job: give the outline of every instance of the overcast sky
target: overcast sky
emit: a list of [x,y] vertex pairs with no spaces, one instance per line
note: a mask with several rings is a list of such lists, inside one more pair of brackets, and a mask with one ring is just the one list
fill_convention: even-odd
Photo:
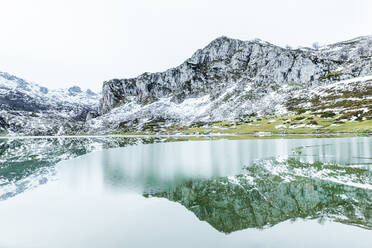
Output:
[[255,1],[241,0],[138,0],[11,0],[0,0],[0,71],[5,71],[51,88],[69,87],[75,85],[99,91],[103,81],[113,78],[125,78],[137,76],[145,72],[153,72],[162,71],[180,64],[198,49],[205,46],[214,39],[223,35],[244,40],[259,38],[281,46],[310,46],[314,42],[318,42],[322,45],[352,38],[359,36],[372,34],[372,0],[313,0],[309,1],[281,0],[259,0]]

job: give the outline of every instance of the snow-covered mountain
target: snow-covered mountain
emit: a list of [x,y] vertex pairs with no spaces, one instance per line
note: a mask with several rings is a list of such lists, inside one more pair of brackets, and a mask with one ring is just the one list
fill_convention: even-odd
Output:
[[[100,107],[101,116],[87,122],[87,128],[93,132],[103,132],[108,129],[120,129],[158,120],[184,124],[202,121],[209,121],[230,120],[249,115],[279,115],[296,111],[292,96],[308,90],[316,93],[316,88],[342,81],[372,74],[372,36],[366,36],[317,48],[301,48],[297,49],[283,48],[260,40],[244,41],[223,37],[217,38],[204,48],[197,51],[194,55],[179,66],[160,73],[145,73],[136,78],[124,79],[115,79],[104,82]],[[361,79],[366,91],[361,95],[362,99],[372,96],[370,90],[372,81]],[[340,95],[343,89],[341,87],[336,95]],[[303,104],[307,99],[302,99]]]
[[328,112],[342,114],[339,119],[357,119],[361,120],[372,119],[372,75],[369,75],[336,82],[321,86],[313,87],[309,89],[302,89],[295,91],[286,98],[286,107],[290,110],[299,113],[306,111],[314,114]]
[[72,126],[81,125],[88,118],[97,114],[99,100],[101,96],[89,90],[83,92],[77,85],[67,89],[52,90],[27,81],[4,72],[0,72],[0,128],[10,133],[15,132],[19,134],[55,134],[62,131],[66,128],[75,130]]
[[99,134],[124,130],[142,130],[147,123],[161,122],[167,124],[189,125],[196,122],[206,122],[237,119],[242,117],[254,115],[258,116],[296,114],[305,112],[316,113],[323,111],[334,111],[348,119],[353,119],[356,115],[362,119],[371,118],[372,100],[372,36],[365,36],[342,42],[315,48],[283,48],[260,40],[244,41],[223,37],[217,38],[204,48],[197,51],[181,65],[163,72],[155,73],[145,73],[135,78],[125,79],[113,79],[103,83],[102,96],[89,91],[82,91],[77,85],[68,89],[51,90],[5,73],[0,73],[0,132],[34,135],[47,135],[84,133]]

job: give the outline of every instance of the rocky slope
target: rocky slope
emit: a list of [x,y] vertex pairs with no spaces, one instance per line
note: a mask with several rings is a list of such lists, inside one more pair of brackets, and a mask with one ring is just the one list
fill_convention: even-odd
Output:
[[[143,123],[155,121],[162,121],[185,124],[204,121],[230,120],[249,115],[278,115],[297,111],[297,106],[293,106],[294,101],[291,97],[296,94],[344,80],[360,77],[372,74],[372,36],[367,36],[314,49],[308,48],[291,49],[287,48],[282,48],[260,40],[244,41],[222,37],[213,41],[179,66],[160,73],[145,73],[136,78],[126,79],[115,79],[104,82],[100,107],[101,116],[88,122],[86,127],[93,132],[101,132],[108,127],[112,130],[124,128],[135,125],[140,127]],[[366,90],[361,97],[371,97],[371,80],[363,80]],[[302,104],[307,100],[302,98]],[[307,96],[311,98],[316,96]]]
[[0,132],[4,132],[31,135],[52,135],[60,133],[76,133],[83,125],[86,119],[97,114],[99,98],[100,96],[90,90],[83,92],[77,85],[68,89],[50,90],[7,73],[0,72]]
[[287,98],[286,107],[291,110],[298,113],[307,112],[333,115],[335,113],[341,114],[339,117],[340,120],[356,119],[361,120],[372,120],[372,76],[366,76],[362,77],[358,77],[333,83],[323,86],[316,87],[309,89],[305,89],[299,90]]
[[128,132],[150,130],[155,126],[166,131],[166,127],[187,127],[198,126],[218,121],[237,120],[252,116],[272,116],[291,115],[304,113],[326,117],[336,115],[337,120],[371,120],[372,98],[372,36],[366,36],[314,49],[310,48],[293,49],[280,47],[260,40],[244,41],[223,37],[217,38],[204,48],[199,50],[179,66],[160,73],[145,73],[136,78],[110,80],[103,83],[102,96],[88,90],[84,92],[77,86],[62,90],[51,90],[0,71],[0,133],[7,133],[17,135],[52,135],[89,133],[94,134],[103,134],[111,132]]

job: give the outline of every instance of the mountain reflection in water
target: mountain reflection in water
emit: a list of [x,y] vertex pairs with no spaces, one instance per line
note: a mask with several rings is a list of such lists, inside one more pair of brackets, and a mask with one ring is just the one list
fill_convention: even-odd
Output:
[[[153,194],[144,194],[148,196],[161,197],[180,203],[195,214],[199,219],[207,222],[217,230],[225,233],[229,233],[248,228],[266,228],[287,220],[300,218],[309,219],[329,220],[357,226],[368,229],[372,229],[372,174],[368,169],[351,168],[333,165],[302,163],[294,158],[283,162],[271,161],[263,161],[246,168],[246,173],[230,177],[223,177],[215,179],[190,181],[169,190]],[[349,184],[358,186],[349,186]]]
[[[56,180],[74,189],[70,193],[64,185],[64,191],[50,192],[66,197],[74,193],[80,184],[89,189],[89,193],[96,192],[96,198],[104,200],[108,192],[118,192],[122,194],[129,191],[148,197],[164,198],[179,203],[196,215],[199,219],[208,223],[220,232],[227,233],[250,228],[267,228],[287,220],[308,219],[329,220],[368,229],[372,229],[372,177],[370,168],[372,161],[372,139],[367,137],[324,139],[304,139],[292,140],[288,139],[260,140],[227,140],[157,143],[165,141],[178,141],[159,138],[140,139],[103,137],[99,138],[0,139],[0,200],[7,200],[17,195],[22,195],[44,183],[47,188],[49,180]],[[105,150],[59,163],[63,160],[101,149]],[[72,177],[74,183],[69,182]]]

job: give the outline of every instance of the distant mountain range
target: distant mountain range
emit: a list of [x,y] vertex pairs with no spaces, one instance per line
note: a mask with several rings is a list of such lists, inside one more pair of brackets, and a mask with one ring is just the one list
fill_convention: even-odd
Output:
[[372,36],[365,36],[350,40],[316,48],[283,48],[260,40],[244,41],[223,37],[217,38],[204,48],[197,51],[180,66],[158,73],[145,73],[136,78],[126,79],[114,79],[104,82],[101,96],[90,91],[82,92],[78,86],[63,90],[50,90],[5,73],[0,73],[0,131],[11,134],[40,135],[72,134],[83,133],[100,134],[125,130],[143,130],[148,123],[160,122],[166,125],[190,126],[194,123],[233,120],[251,116],[268,116],[291,115],[308,112],[313,114],[330,112],[345,116],[348,119],[370,119],[372,115]]
[[4,72],[0,72],[0,131],[28,135],[53,135],[68,132],[78,132],[84,124],[87,118],[97,115],[98,105],[100,96],[89,89],[84,92],[78,86],[74,86],[68,89],[51,90],[34,83],[28,82],[22,79]]

